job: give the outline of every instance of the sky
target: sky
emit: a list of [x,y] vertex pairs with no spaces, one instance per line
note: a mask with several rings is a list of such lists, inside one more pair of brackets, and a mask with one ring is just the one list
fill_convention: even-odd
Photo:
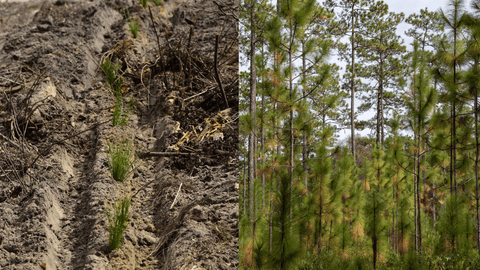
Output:
[[[389,11],[398,12],[396,13],[403,12],[405,15],[405,19],[411,14],[415,13],[419,14],[421,9],[427,8],[429,12],[433,11],[437,11],[441,8],[446,13],[448,9],[448,3],[451,1],[445,0],[436,1],[434,0],[403,0],[399,1],[393,0],[383,0],[389,7]],[[404,43],[407,47],[407,51],[413,51],[413,39],[405,35],[405,33],[410,27],[409,23],[402,22],[397,29],[397,35],[401,36],[404,40]],[[345,129],[341,130],[337,133],[339,135],[339,139],[343,140],[350,136],[350,129]],[[375,112],[366,112],[358,118],[361,120],[366,120],[370,119],[374,116]],[[363,136],[367,136],[372,131],[368,130],[362,131],[356,131],[356,134],[360,134]],[[464,1],[464,7],[469,9],[470,1]],[[362,102],[356,98],[356,107]],[[345,67],[345,63],[338,63],[341,67]],[[333,56],[332,61],[333,63]]]
[[[383,0],[389,7],[389,11],[398,12],[396,13],[403,12],[406,19],[411,14],[415,13],[419,14],[421,9],[427,8],[430,11],[436,11],[441,8],[447,12],[449,0],[400,0],[402,1],[394,0]],[[413,50],[411,44],[414,40],[411,38],[406,36],[405,33],[410,27],[410,25],[404,22],[398,25],[397,34],[404,39],[404,43],[407,47],[407,51]],[[342,129],[337,132],[340,141],[344,140],[351,135],[349,129]],[[358,120],[367,120],[373,117],[375,113],[373,112],[367,112],[360,116]],[[336,61],[336,55],[332,55],[330,58],[330,62],[338,64],[341,68],[345,68],[345,63]],[[372,131],[368,130],[356,131],[356,134],[360,134],[363,136],[367,136]],[[246,71],[250,66],[240,66],[240,71]],[[466,8],[470,5],[470,0],[466,0],[464,3]],[[356,107],[362,103],[357,98],[355,102]],[[320,2],[324,0],[316,0]],[[349,98],[347,101],[349,104]]]
[[[393,0],[383,0],[389,7],[389,11],[398,13],[403,12],[405,15],[405,19],[411,14],[415,13],[419,14],[421,9],[427,8],[429,12],[438,10],[441,8],[445,11],[447,10],[447,6],[448,0],[403,0],[399,1]],[[413,39],[405,35],[405,33],[410,27],[409,23],[402,22],[397,29],[397,35],[401,36],[404,40],[404,43],[407,47],[407,51],[414,50],[412,45]],[[339,135],[339,140],[344,140],[351,135],[349,129],[342,129],[337,132],[337,135]],[[376,113],[372,111],[359,116],[359,120],[367,120],[372,118]],[[361,131],[356,131],[356,134],[360,134],[363,136],[367,136],[372,132],[369,130],[365,130]],[[356,107],[361,104],[360,100],[356,98],[355,103]],[[336,63],[342,67],[345,67],[345,63]],[[332,56],[331,61],[336,62]],[[348,104],[350,102],[347,100]]]

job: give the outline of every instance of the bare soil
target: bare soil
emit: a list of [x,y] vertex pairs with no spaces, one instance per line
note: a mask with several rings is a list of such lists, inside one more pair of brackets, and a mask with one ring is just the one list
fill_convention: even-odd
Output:
[[[238,0],[170,0],[157,7],[150,3],[146,10],[135,1],[123,0],[57,0],[0,3],[0,269],[238,269]],[[126,126],[111,126],[114,96],[105,82],[99,63],[107,58],[121,63],[121,73],[124,78],[122,89],[125,106],[131,101],[134,109]],[[105,211],[107,205],[126,196],[132,196],[131,217],[120,249],[110,252],[108,248],[109,229]],[[108,144],[124,139],[134,142],[138,167],[122,183],[112,179],[108,164]],[[134,20],[138,18],[140,22],[137,39],[133,37],[123,13],[126,8]],[[215,76],[215,55],[221,86]],[[218,45],[215,53],[217,33]]]

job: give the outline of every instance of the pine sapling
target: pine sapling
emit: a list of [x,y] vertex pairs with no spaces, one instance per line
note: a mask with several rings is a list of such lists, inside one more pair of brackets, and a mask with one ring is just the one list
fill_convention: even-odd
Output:
[[119,248],[122,242],[123,234],[127,227],[130,219],[129,210],[131,199],[132,198],[127,196],[121,201],[120,199],[116,201],[112,207],[107,206],[105,211],[108,219],[109,225],[109,233],[110,231],[109,240],[109,250],[112,251]]

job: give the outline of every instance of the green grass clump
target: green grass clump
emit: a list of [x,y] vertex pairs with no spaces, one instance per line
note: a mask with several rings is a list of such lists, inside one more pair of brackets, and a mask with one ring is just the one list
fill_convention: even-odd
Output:
[[129,114],[133,104],[133,100],[130,100],[129,106],[125,112],[123,112],[123,98],[121,90],[121,87],[123,83],[123,77],[118,74],[122,64],[118,61],[114,64],[107,57],[100,65],[106,76],[106,83],[110,86],[112,91],[115,96],[115,106],[113,114],[112,126],[125,126],[129,119]]
[[129,22],[128,26],[130,31],[134,37],[136,39],[138,35],[138,31],[139,25],[140,22],[138,18],[137,18],[134,22],[130,16],[129,11],[127,8],[125,13],[125,10],[124,13],[126,18]]
[[111,174],[113,178],[117,181],[123,182],[124,179],[133,172],[136,168],[133,167],[138,158],[135,156],[132,160],[132,155],[134,152],[134,148],[133,143],[131,143],[124,138],[117,146],[113,142],[108,144],[108,162]]
[[[123,235],[128,225],[130,218],[128,213],[131,200],[131,197],[126,196],[122,201],[118,200],[113,205],[112,209],[107,206],[105,211],[109,222],[109,233],[110,231],[109,240],[109,250],[112,251],[119,248],[122,242]],[[113,216],[111,212],[111,211],[113,211]]]

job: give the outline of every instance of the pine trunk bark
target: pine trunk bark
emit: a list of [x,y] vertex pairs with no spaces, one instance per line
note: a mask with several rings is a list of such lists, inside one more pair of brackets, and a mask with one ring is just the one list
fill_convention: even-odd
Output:
[[[256,121],[256,67],[254,62],[255,56],[255,47],[256,43],[255,30],[255,1],[252,0],[251,4],[250,17],[251,28],[250,39],[250,72],[251,70],[250,79],[250,113],[252,117],[252,129],[249,135],[249,153],[248,164],[250,195],[249,205],[250,207],[250,219],[253,220],[255,219],[254,199],[255,200],[254,192],[255,166],[255,147],[256,137],[255,135]],[[256,226],[252,226],[253,229]]]
[[[479,179],[478,173],[479,151],[479,144],[478,123],[478,95],[477,90],[479,89],[474,89],[475,93],[475,99],[474,103],[475,107],[475,140],[476,144],[475,163],[475,169],[476,191],[476,205],[477,219],[476,238],[477,246],[480,256],[480,216],[479,207],[480,209],[479,202],[479,188],[478,177]],[[475,66],[478,67],[478,61]]]
[[[307,132],[303,130],[303,140],[302,159],[303,163],[304,179],[304,184],[305,190],[308,190],[308,171],[307,160],[308,156],[307,147],[308,147],[307,140]],[[302,56],[302,64],[303,80],[305,80],[306,74],[305,75],[306,67],[306,56],[304,53]],[[302,89],[303,94],[304,98],[307,94],[305,81],[304,81]],[[304,49],[304,43],[302,43],[302,49]]]
[[352,59],[352,69],[351,92],[351,111],[350,115],[351,119],[351,149],[353,157],[354,162],[356,163],[356,158],[355,137],[355,121],[354,123],[355,116],[354,112],[355,108],[354,106],[355,102],[354,98],[355,96],[355,49],[354,51],[355,45],[355,13],[354,6],[355,8],[355,3],[353,0],[352,7],[351,15],[352,19],[352,37],[351,41]]

